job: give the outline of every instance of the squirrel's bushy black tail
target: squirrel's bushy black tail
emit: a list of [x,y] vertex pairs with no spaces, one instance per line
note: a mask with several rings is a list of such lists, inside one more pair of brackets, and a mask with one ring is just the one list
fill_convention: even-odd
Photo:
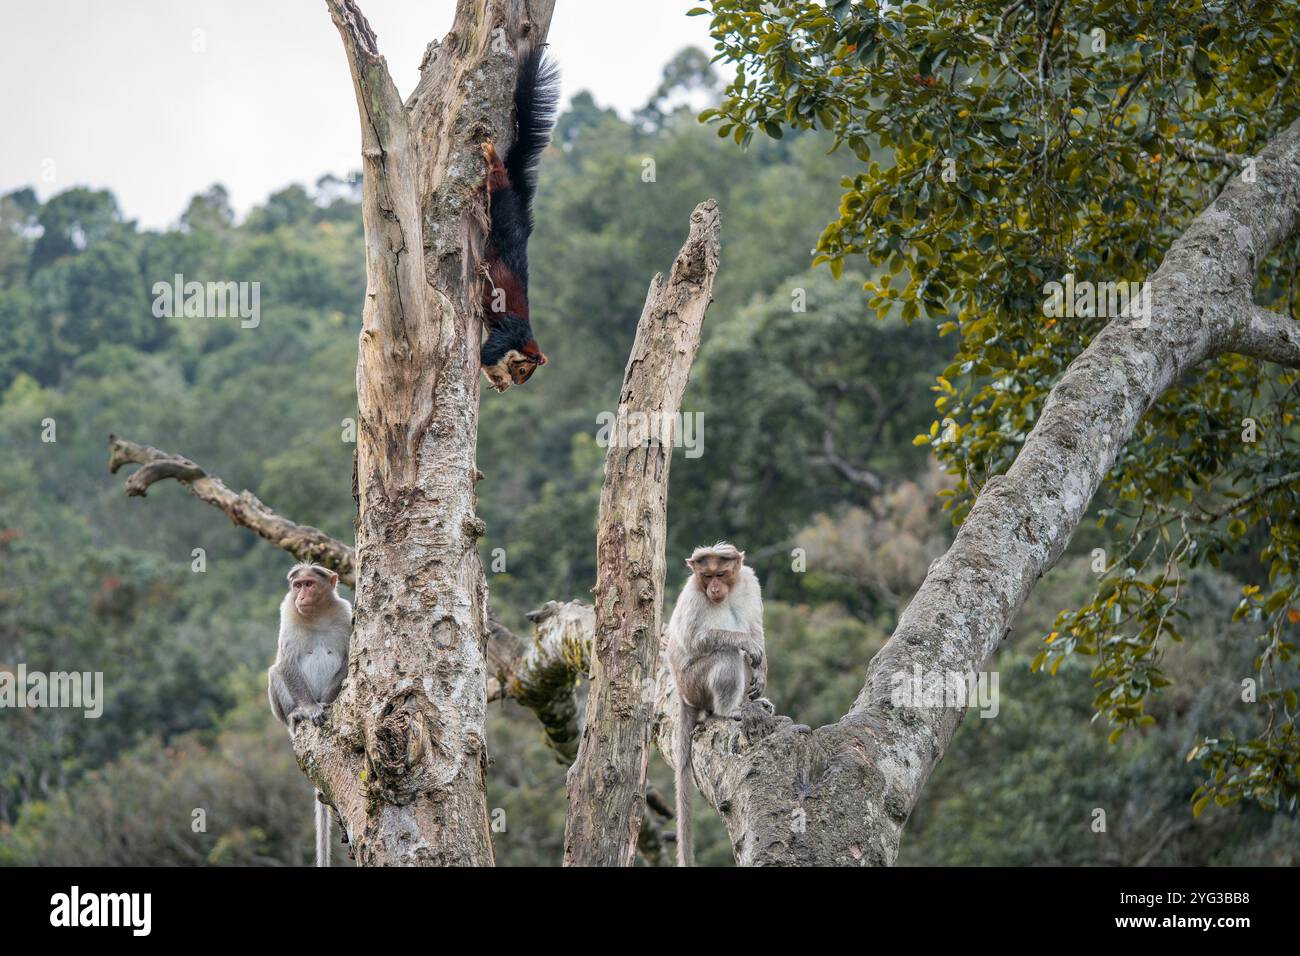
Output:
[[518,194],[527,213],[529,232],[532,225],[532,201],[536,186],[538,162],[541,154],[549,144],[558,111],[560,91],[558,66],[544,54],[544,47],[530,50],[523,62],[516,82],[515,103],[517,128],[515,140],[505,159],[505,166],[512,186]]

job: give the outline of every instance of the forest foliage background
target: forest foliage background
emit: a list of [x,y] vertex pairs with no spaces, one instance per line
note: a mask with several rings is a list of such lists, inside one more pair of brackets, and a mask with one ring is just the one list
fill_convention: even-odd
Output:
[[[365,275],[357,183],[325,176],[310,189],[290,185],[238,223],[220,186],[195,197],[170,231],[139,231],[107,192],[72,187],[40,203],[30,189],[0,197],[0,497],[0,667],[105,672],[105,716],[87,721],[79,711],[0,709],[0,863],[301,865],[310,861],[310,789],[265,701],[265,669],[273,657],[283,575],[292,560],[166,482],[137,502],[105,470],[109,432],[186,455],[286,516],[352,540],[351,455],[342,422],[355,416],[354,366]],[[765,585],[771,695],[779,711],[811,726],[837,719],[858,690],[866,664],[952,531],[935,493],[949,481],[913,439],[934,421],[935,378],[953,354],[933,319],[876,318],[860,273],[809,269],[813,248],[857,162],[814,132],[757,140],[744,152],[698,123],[682,97],[717,94],[703,56],[686,50],[667,66],[656,98],[625,120],[581,92],[570,102],[543,163],[532,252],[534,323],[551,363],[524,388],[484,396],[479,455],[483,551],[494,609],[522,634],[527,610],[548,600],[589,599],[603,458],[596,415],[613,408],[649,277],[669,266],[697,201],[716,196],[723,216],[723,259],[684,411],[703,413],[702,456],[676,455],[669,512],[668,591],[675,596],[690,548],[725,537],[745,549]],[[1038,586],[998,659],[1002,708],[994,720],[969,716],[908,825],[902,864],[1295,864],[1300,834],[1296,819],[1243,803],[1193,817],[1189,798],[1200,777],[1184,757],[1202,735],[1250,726],[1237,675],[1250,675],[1254,648],[1245,624],[1225,626],[1241,594],[1240,568],[1197,568],[1188,584],[1189,622],[1161,665],[1176,680],[1150,707],[1157,724],[1108,745],[1105,725],[1094,723],[1088,662],[1068,659],[1053,678],[1029,667],[1059,611],[1087,602],[1095,582],[1088,555],[1101,533],[1085,527],[1060,565]],[[557,864],[563,839],[564,774],[530,714],[507,702],[491,706],[489,803],[505,826],[493,835],[500,864]],[[180,273],[189,279],[261,282],[259,327],[242,330],[237,319],[154,318],[151,285]],[[712,812],[700,803],[699,861],[729,862],[727,838]],[[672,791],[667,767],[655,756],[650,774],[662,793]],[[42,420],[55,419],[57,442],[41,442]],[[206,571],[191,571],[193,548],[205,549]],[[1096,808],[1107,811],[1107,832],[1092,831]],[[192,829],[195,808],[206,810],[206,831]]]

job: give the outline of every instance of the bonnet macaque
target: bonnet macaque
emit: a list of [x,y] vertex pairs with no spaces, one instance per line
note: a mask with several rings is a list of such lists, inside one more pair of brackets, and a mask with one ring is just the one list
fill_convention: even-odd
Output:
[[707,717],[741,719],[744,702],[762,697],[767,675],[760,588],[753,570],[744,565],[744,553],[724,541],[709,547],[698,547],[686,561],[692,572],[676,603],[668,625],[668,660],[681,704],[674,741],[676,778],[677,850],[679,866],[691,866],[693,850],[690,793],[692,732]]
[[[301,721],[319,724],[324,721],[324,707],[337,697],[347,672],[352,620],[352,605],[337,594],[338,574],[320,565],[299,563],[288,572],[289,590],[281,603],[279,640],[276,661],[268,672],[268,690],[271,708],[276,718],[288,726],[292,735]],[[316,864],[329,867],[330,843],[329,809],[318,791],[315,803],[316,841]]]

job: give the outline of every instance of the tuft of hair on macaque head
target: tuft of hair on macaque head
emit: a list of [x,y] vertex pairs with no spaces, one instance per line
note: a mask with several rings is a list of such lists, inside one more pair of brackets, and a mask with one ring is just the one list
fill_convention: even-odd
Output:
[[726,600],[738,581],[745,553],[727,542],[719,542],[711,547],[698,547],[686,561],[687,566],[691,569],[696,586],[716,605]]
[[329,604],[338,582],[338,575],[333,571],[319,564],[307,563],[300,563],[291,568],[287,576],[295,608],[300,615],[309,616]]

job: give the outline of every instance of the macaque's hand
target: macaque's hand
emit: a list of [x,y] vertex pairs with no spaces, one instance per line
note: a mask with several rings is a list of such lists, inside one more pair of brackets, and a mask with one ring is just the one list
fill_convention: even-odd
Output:
[[299,721],[306,720],[319,727],[324,721],[324,707],[318,703],[298,705],[290,714],[289,719],[291,733],[295,731]]
[[764,655],[760,654],[756,657],[749,658],[751,670],[750,681],[747,697],[751,700],[755,700],[761,697],[766,687],[767,673],[767,667]]

